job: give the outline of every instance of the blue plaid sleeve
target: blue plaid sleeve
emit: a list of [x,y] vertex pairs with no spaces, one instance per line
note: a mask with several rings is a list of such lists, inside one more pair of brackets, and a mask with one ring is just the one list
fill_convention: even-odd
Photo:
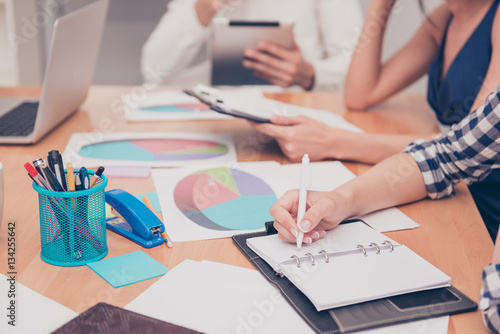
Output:
[[404,151],[412,156],[417,163],[421,171],[429,197],[435,200],[454,195],[454,185],[461,181],[470,184],[482,180],[490,173],[492,168],[500,168],[500,85],[496,91],[488,96],[486,103],[475,111],[471,113],[460,122],[452,126],[451,130],[436,137],[430,141],[418,140],[408,146]]
[[495,333],[499,333],[500,329],[500,307],[499,309],[500,301],[500,264],[495,265],[490,265],[484,268],[482,275],[483,283],[479,305],[483,315],[483,319],[487,327]]

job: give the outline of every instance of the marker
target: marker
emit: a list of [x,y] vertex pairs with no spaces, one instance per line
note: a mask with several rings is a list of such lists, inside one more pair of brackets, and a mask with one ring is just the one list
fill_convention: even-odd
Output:
[[66,184],[64,177],[64,168],[62,158],[58,150],[53,150],[48,153],[47,160],[49,166],[62,187],[63,191],[67,191]]
[[85,167],[81,167],[79,171],[80,180],[82,185],[82,190],[86,190],[89,189],[90,184],[89,183],[89,178],[87,170]]
[[72,163],[67,163],[67,190],[70,191],[74,191],[76,190],[75,185],[75,178]]
[[[160,233],[161,235],[164,239],[166,243],[169,248],[173,247],[173,243],[166,232],[166,231],[162,233]],[[157,214],[156,213],[148,197],[145,195],[144,197],[143,195],[143,200],[146,206],[155,214]]]
[[28,172],[28,174],[39,187],[43,189],[49,189],[50,186],[47,182],[38,172],[29,162],[27,162],[23,165]]
[[104,171],[104,167],[102,166],[100,166],[97,170],[93,176],[90,181],[90,188],[94,187],[95,184],[97,180],[101,178],[102,172]]
[[[307,194],[307,190],[309,190],[311,186],[311,172],[309,162],[310,162],[309,157],[306,153],[302,159],[301,173],[300,184],[299,197],[297,219],[297,224],[300,223],[305,213],[306,208]],[[308,231],[301,231],[299,224],[299,233],[297,237],[296,244],[297,242],[297,248],[301,248],[304,236],[304,232]]]

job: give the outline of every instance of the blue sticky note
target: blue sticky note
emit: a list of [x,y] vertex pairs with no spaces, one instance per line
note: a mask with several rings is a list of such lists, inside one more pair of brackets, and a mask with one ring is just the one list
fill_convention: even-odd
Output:
[[137,251],[135,252],[86,264],[90,268],[115,288],[124,286],[135,283],[166,274],[169,270],[164,266],[143,251]]
[[143,196],[147,196],[149,199],[156,213],[160,213],[161,212],[161,208],[157,193],[155,192],[151,192],[149,193],[138,194],[134,196],[139,199],[142,203],[144,203],[143,198]]

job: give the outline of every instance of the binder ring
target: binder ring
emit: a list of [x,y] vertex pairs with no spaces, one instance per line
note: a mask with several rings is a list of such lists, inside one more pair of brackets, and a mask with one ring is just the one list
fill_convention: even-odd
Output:
[[376,254],[380,254],[380,248],[376,243],[372,243],[368,246],[372,246],[376,248]]
[[318,253],[323,254],[324,254],[325,258],[325,262],[328,263],[330,262],[329,256],[327,252],[324,250],[322,250]]
[[394,247],[392,243],[389,241],[387,240],[385,241],[381,244],[385,244],[387,245],[391,248],[390,252],[393,252],[394,251]]
[[297,268],[300,268],[301,266],[301,264],[299,258],[295,255],[293,255],[290,257],[295,259],[297,264]]
[[364,256],[365,256],[366,258],[367,254],[365,247],[360,244],[359,245],[358,243],[357,248],[360,248],[362,251]]
[[316,265],[314,257],[311,253],[306,253],[305,255],[309,256],[309,257],[311,260],[311,265],[314,266]]

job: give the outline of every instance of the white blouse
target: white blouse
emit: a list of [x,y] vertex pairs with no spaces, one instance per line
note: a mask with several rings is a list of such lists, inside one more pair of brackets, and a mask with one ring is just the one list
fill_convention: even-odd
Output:
[[[306,60],[313,64],[315,71],[315,82],[313,90],[341,90],[358,34],[361,30],[363,18],[360,6],[357,0],[230,0],[216,16],[239,20],[270,20],[291,19],[295,22],[294,27],[295,39]],[[204,27],[200,24],[195,9],[196,0],[171,0],[167,6],[167,10],[143,47],[142,52],[141,69],[145,83],[152,87],[159,84],[181,87],[188,87],[199,83],[210,84],[211,62],[207,46],[211,27]]]

